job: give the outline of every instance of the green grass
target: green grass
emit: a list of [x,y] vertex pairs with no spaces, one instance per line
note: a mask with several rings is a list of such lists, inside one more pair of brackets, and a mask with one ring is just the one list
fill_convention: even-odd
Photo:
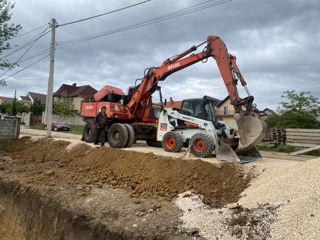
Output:
[[[70,125],[70,130],[68,131],[59,131],[65,133],[70,133],[75,134],[82,135],[82,134],[84,127],[85,126],[82,126]],[[33,126],[30,126],[31,130],[32,129],[44,130],[44,125],[42,124],[37,124]]]
[[79,126],[73,125],[75,126],[71,125],[70,127],[70,131],[64,131],[65,133],[69,133],[82,135],[84,127],[85,126]]
[[40,123],[42,124],[37,124],[29,127],[32,129],[35,129],[44,130],[44,124]]
[[315,150],[313,151],[311,151],[303,154],[307,155],[320,157],[320,150]]
[[264,151],[283,152],[288,153],[290,153],[296,151],[296,148],[294,146],[286,145],[278,145],[276,146],[258,146],[258,149]]
[[[279,145],[277,146],[257,146],[258,149],[262,151],[282,152],[289,153],[297,151],[296,147],[288,145]],[[318,156],[320,157],[320,150],[314,150],[309,152],[303,153],[303,155]]]

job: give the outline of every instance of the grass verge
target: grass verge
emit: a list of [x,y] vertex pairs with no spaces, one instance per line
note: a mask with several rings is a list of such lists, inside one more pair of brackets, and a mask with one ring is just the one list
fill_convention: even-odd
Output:
[[[62,131],[60,132],[66,133],[70,133],[75,134],[82,135],[82,134],[84,127],[85,126],[70,125],[70,130],[68,131]],[[32,129],[44,130],[44,124],[37,124],[29,127]]]
[[[258,150],[264,151],[281,152],[289,153],[294,152],[299,150],[294,146],[286,145],[278,145],[276,146],[257,146]],[[303,155],[318,156],[320,157],[320,150],[314,150],[309,152],[303,153]]]

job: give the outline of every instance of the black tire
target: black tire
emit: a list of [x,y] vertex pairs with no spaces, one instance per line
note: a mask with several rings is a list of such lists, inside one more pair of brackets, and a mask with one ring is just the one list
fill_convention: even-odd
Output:
[[133,144],[135,140],[135,133],[133,127],[129,124],[123,124],[126,126],[128,133],[128,140],[125,146],[123,147],[131,147]]
[[124,124],[116,123],[109,128],[108,133],[108,137],[109,145],[113,148],[124,148],[128,141],[128,131],[125,125]]
[[164,151],[171,152],[180,152],[183,146],[183,140],[181,135],[177,132],[175,132],[171,131],[171,132],[166,133],[163,138],[162,143],[162,147],[166,150]]
[[157,139],[147,139],[146,142],[148,146],[157,147],[161,148],[162,146],[162,142],[161,141],[157,141]]
[[191,147],[191,151],[196,157],[200,157],[203,158],[207,157],[213,152],[215,148],[214,139],[210,136],[206,134],[196,133],[198,134],[193,135],[190,141]]
[[94,122],[86,122],[86,124],[83,131],[83,138],[82,136],[83,141],[87,142],[89,143],[94,142],[96,135],[96,128]]

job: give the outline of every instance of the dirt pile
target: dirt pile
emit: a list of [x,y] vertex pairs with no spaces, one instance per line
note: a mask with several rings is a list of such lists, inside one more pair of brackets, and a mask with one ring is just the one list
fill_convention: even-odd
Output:
[[57,161],[61,163],[61,167],[68,169],[67,174],[56,176],[60,178],[92,184],[102,184],[106,183],[115,188],[120,188],[128,190],[131,196],[135,198],[139,197],[160,198],[171,200],[179,194],[191,189],[196,194],[201,194],[203,197],[203,202],[213,207],[220,207],[229,203],[236,202],[239,198],[240,193],[248,186],[251,176],[245,175],[241,166],[230,163],[226,163],[215,165],[199,160],[182,160],[158,156],[148,152],[148,154],[109,148],[97,148],[93,149],[84,144],[73,147],[71,150],[67,150],[68,143],[63,141],[56,141],[45,139],[34,141],[28,138],[23,138],[15,142],[11,143],[4,147],[5,152],[14,158],[23,162],[27,161],[37,163],[42,162]]

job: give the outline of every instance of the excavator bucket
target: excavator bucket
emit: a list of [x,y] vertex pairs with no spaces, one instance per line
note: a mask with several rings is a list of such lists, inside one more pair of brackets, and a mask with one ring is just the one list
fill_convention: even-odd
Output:
[[234,151],[231,146],[235,145],[228,139],[223,139],[217,152],[216,152],[218,160],[227,161],[231,161],[239,163],[245,163],[257,160],[262,157],[260,153],[255,146],[262,141],[265,136],[267,132],[267,127],[266,123],[258,118],[251,114],[247,114],[243,111],[234,115],[237,124],[240,137],[237,149]]

